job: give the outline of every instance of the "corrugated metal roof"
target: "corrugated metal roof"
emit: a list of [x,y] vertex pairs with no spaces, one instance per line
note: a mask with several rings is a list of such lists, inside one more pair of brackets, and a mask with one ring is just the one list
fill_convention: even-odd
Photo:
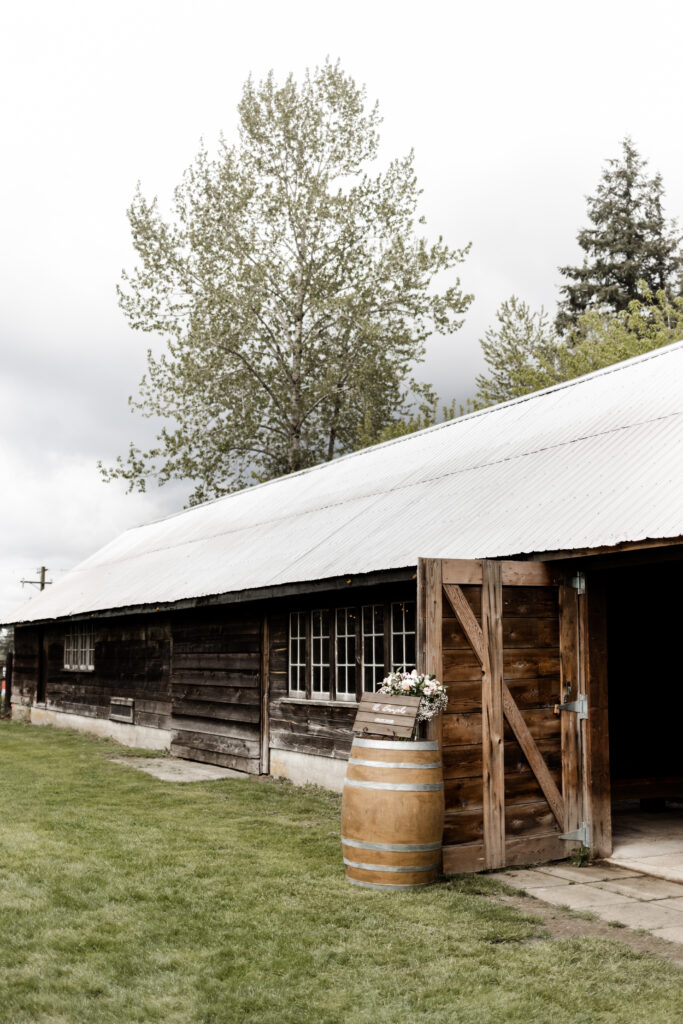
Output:
[[553,388],[224,497],[165,519],[127,531],[18,610],[12,621],[30,621],[147,604],[154,604],[415,565],[418,557],[496,557],[525,553],[611,546],[622,542],[683,536],[683,342]]

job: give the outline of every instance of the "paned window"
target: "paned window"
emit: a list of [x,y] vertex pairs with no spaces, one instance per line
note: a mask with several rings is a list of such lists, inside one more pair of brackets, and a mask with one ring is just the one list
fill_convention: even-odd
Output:
[[336,609],[336,698],[342,700],[356,700],[356,633],[357,613],[355,609],[349,608]]
[[92,626],[79,624],[70,627],[65,635],[64,644],[64,668],[73,671],[94,671],[94,636]]
[[330,619],[329,612],[325,609],[316,609],[311,614],[311,695],[329,697],[330,691]]
[[373,692],[381,685],[384,675],[384,604],[375,604],[363,607],[362,612],[363,671],[363,691],[368,692]]
[[304,612],[295,612],[290,614],[289,647],[289,690],[291,695],[306,696],[306,616]]
[[412,671],[416,666],[416,611],[414,602],[398,602],[392,604],[391,610],[392,616],[392,669],[397,670],[403,669],[408,672]]

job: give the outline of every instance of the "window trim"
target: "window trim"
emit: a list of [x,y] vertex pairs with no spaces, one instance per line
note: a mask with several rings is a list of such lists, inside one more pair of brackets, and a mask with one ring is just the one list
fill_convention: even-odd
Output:
[[94,629],[92,623],[78,623],[70,625],[64,635],[62,667],[62,671],[73,672],[95,672],[95,650]]
[[[333,686],[332,682],[333,672],[332,649],[333,633],[332,620],[334,616],[334,612],[328,608],[315,608],[310,611],[309,619],[310,623],[310,690],[309,699],[322,700],[333,700]],[[316,689],[314,685],[316,669],[321,669],[321,682],[324,668],[327,668],[328,676],[328,690]],[[314,630],[314,618],[317,614],[321,619],[321,633],[315,634]],[[327,638],[328,650],[327,662],[323,660],[323,643]],[[323,632],[322,620],[325,615],[327,616],[327,633]],[[316,654],[320,654],[320,661],[316,661]],[[319,642],[320,650],[316,652],[316,646]]]
[[[417,667],[417,622],[415,619],[415,629],[411,631],[405,629],[405,606],[411,604],[415,604],[415,602],[405,601],[394,601],[390,603],[391,626],[391,671],[402,668],[409,672],[413,669]],[[394,643],[396,636],[402,636],[402,649],[404,657],[406,653],[406,637],[410,636],[414,637],[415,654],[415,661],[407,663],[404,661],[399,665],[394,664]],[[397,633],[394,629],[394,609],[402,605],[402,630]]]
[[[335,699],[340,702],[358,702],[358,693],[360,669],[359,664],[359,645],[358,641],[359,625],[359,618],[358,609],[352,604],[331,609],[334,620],[335,645],[334,650],[335,670],[334,674],[335,694]],[[338,642],[340,638],[344,638],[344,658],[343,667],[345,671],[344,690],[340,693],[339,686],[339,673],[340,665],[337,658],[338,650]],[[343,634],[338,634],[338,617],[340,613],[344,613],[344,622],[345,630]],[[349,662],[348,647],[348,641],[353,637],[354,645],[353,662]],[[352,691],[348,685],[348,677],[350,668],[354,669],[354,683]],[[354,613],[353,632],[349,632],[349,613]]]
[[[287,656],[287,695],[283,699],[290,702],[340,706],[352,706],[359,703],[363,693],[375,691],[364,690],[365,665],[364,658],[363,608],[379,606],[383,609],[383,654],[382,677],[386,676],[393,668],[393,609],[396,604],[412,604],[417,614],[417,601],[415,597],[392,599],[390,595],[387,599],[370,601],[366,604],[358,603],[329,604],[290,611],[288,619]],[[355,692],[339,692],[337,684],[337,617],[339,612],[355,613],[355,659],[356,679]],[[313,690],[312,635],[313,615],[317,612],[327,612],[329,627],[329,692]],[[304,624],[304,635],[298,637],[304,641],[304,660],[296,664],[303,667],[305,661],[305,691],[291,689],[292,668],[291,657],[292,623],[294,616],[301,616]],[[344,637],[351,637],[353,633],[344,633]],[[417,639],[417,622],[414,635]],[[405,639],[402,646],[405,652]]]
[[[307,628],[308,616],[306,612],[297,610],[289,612],[288,629],[288,647],[287,688],[289,697],[307,698],[308,663],[307,656],[308,645]],[[303,669],[303,689],[292,687],[292,671],[294,667]],[[303,661],[298,660],[293,662],[291,656],[293,638],[297,642],[297,656],[301,655],[300,643],[303,639]],[[297,626],[304,625],[302,634],[298,629],[295,638],[292,633],[292,620],[297,617]]]

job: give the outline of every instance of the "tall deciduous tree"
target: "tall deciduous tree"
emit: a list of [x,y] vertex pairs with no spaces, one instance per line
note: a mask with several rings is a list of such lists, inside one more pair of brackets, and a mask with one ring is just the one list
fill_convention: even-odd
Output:
[[556,321],[557,331],[566,332],[575,328],[580,316],[590,310],[609,315],[626,309],[630,301],[639,299],[638,281],[643,280],[652,292],[663,291],[672,298],[679,292],[682,265],[681,239],[676,222],[667,220],[663,208],[664,190],[661,175],[647,176],[647,161],[640,156],[629,137],[623,140],[621,157],[609,160],[594,196],[587,197],[590,226],[581,230],[576,238],[585,254],[583,263],[580,267],[565,266],[558,269],[568,282],[561,289],[562,297]]
[[379,110],[366,106],[366,94],[338,66],[327,62],[297,84],[291,76],[279,87],[271,75],[259,85],[248,80],[239,105],[239,145],[222,141],[216,159],[202,149],[175,192],[174,217],[164,220],[156,199],[148,203],[139,190],[128,213],[139,265],[123,277],[119,303],[133,328],[164,335],[168,350],[158,357],[148,352],[148,369],[132,406],[144,414],[168,418],[152,450],[142,451],[132,443],[127,457],[102,470],[105,479],[121,478],[142,491],[148,478],[192,480],[192,504],[250,482],[297,470],[383,437],[386,428],[406,415],[414,401],[434,402],[432,390],[412,379],[412,370],[431,332],[455,332],[470,301],[453,272],[468,249],[450,249],[441,238],[431,244],[418,234],[418,196],[412,153],[391,163],[383,173],[369,172],[378,150]]

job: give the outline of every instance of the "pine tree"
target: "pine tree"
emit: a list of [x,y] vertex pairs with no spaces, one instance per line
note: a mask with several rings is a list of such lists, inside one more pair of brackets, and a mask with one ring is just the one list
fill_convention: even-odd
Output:
[[675,220],[668,221],[663,210],[664,189],[660,173],[650,177],[646,173],[647,161],[640,156],[631,139],[623,139],[621,158],[609,159],[595,195],[587,197],[589,219],[592,226],[581,230],[576,238],[585,254],[581,267],[564,266],[558,269],[568,281],[560,290],[564,298],[559,307],[555,326],[560,333],[571,331],[582,314],[591,310],[608,315],[626,310],[630,302],[641,297],[638,282],[643,280],[652,292],[664,291],[671,298],[679,293],[683,263],[680,234]]

